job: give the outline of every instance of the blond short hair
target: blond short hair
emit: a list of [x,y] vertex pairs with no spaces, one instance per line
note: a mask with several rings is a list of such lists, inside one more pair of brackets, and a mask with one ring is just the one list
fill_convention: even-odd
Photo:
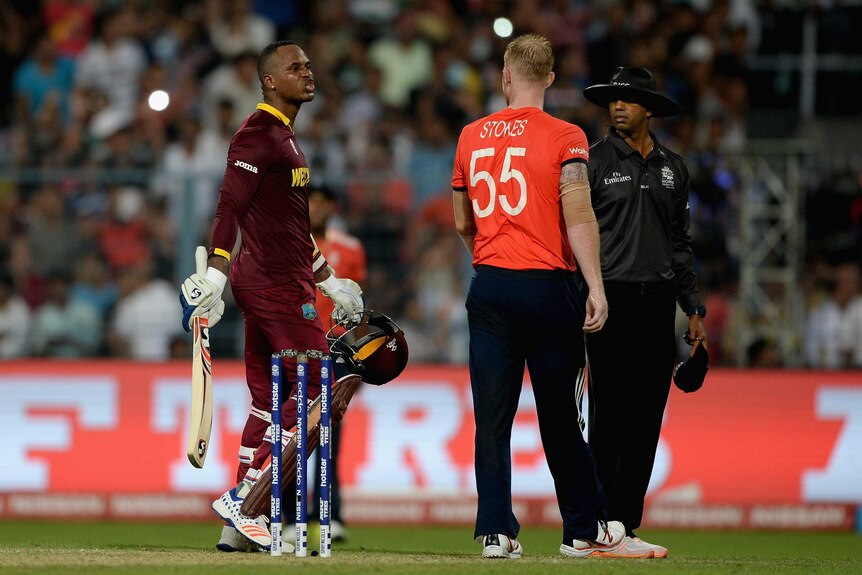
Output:
[[537,34],[526,34],[516,38],[509,43],[504,54],[504,65],[518,75],[531,82],[544,82],[552,71],[554,63],[554,58],[550,42],[547,38]]

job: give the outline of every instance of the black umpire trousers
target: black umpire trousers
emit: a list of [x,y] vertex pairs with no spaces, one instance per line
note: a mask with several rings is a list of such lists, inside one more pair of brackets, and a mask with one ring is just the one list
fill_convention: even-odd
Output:
[[668,397],[675,354],[675,297],[671,285],[666,283],[606,283],[605,287],[609,308],[608,320],[601,332],[586,335],[589,369],[589,442],[596,460],[598,476],[607,496],[609,519],[623,522],[630,536],[641,524],[645,498],[655,458],[664,411]]
[[526,365],[529,371],[535,398],[541,439],[554,484],[563,524],[563,540],[596,538],[598,519],[605,519],[606,502],[595,472],[595,462],[579,426],[584,370],[583,309],[573,275],[563,271],[514,271],[478,265],[466,301],[470,336],[470,371],[475,422],[475,468],[478,496],[478,509],[474,537],[495,533],[517,537],[520,526],[512,510],[511,437]]

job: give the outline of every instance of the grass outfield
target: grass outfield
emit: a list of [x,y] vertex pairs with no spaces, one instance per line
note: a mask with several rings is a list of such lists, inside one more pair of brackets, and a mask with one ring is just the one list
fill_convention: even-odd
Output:
[[[829,533],[702,531],[644,531],[640,534],[671,549],[667,560],[589,560],[565,558],[558,554],[559,530],[525,526],[519,538],[525,549],[525,556],[519,561],[489,561],[479,558],[480,547],[470,541],[470,527],[350,527],[349,542],[335,545],[331,559],[311,558],[297,559],[289,554],[277,559],[262,553],[220,553],[213,548],[220,528],[214,523],[26,522],[1,521],[0,526],[0,574],[77,574],[88,573],[157,574],[243,573],[250,575],[309,573],[348,575],[368,573],[383,575],[505,573],[524,575],[554,573],[603,574],[682,573],[737,574],[789,573],[810,574],[862,573],[862,536],[850,533]],[[310,534],[310,549],[317,547]]]

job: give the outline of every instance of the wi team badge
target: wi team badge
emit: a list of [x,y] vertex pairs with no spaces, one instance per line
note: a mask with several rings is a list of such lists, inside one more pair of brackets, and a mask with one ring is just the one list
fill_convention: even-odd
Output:
[[317,313],[315,307],[312,303],[303,304],[302,309],[303,316],[305,319],[312,320],[317,317]]

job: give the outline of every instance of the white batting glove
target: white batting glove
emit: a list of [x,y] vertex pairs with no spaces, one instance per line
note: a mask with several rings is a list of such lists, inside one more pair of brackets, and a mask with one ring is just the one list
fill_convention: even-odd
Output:
[[202,246],[198,246],[195,253],[196,272],[186,279],[180,287],[180,302],[183,308],[182,325],[186,332],[191,331],[192,317],[201,316],[208,318],[210,328],[219,322],[224,312],[224,302],[220,299],[228,278],[220,271],[212,267],[207,268],[207,250]]
[[324,295],[333,301],[335,308],[333,315],[337,322],[347,319],[353,323],[357,323],[361,320],[364,309],[364,302],[362,298],[362,290],[356,282],[350,279],[340,279],[332,275],[325,280],[317,284]]

